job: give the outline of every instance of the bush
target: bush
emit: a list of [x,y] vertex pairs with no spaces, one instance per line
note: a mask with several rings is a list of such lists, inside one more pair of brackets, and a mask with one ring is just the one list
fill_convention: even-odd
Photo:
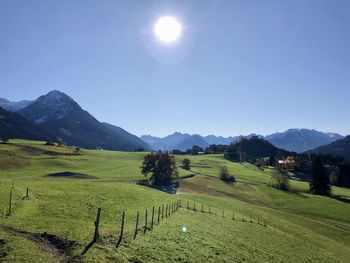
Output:
[[229,174],[228,171],[227,167],[226,166],[222,166],[220,170],[219,175],[220,180],[223,180],[221,181],[232,183],[236,181],[235,177],[234,176]]
[[183,169],[188,170],[192,169],[191,168],[190,165],[190,159],[186,158],[184,158],[182,162],[182,165]]
[[73,152],[75,155],[79,155],[79,153],[81,149],[79,147],[75,147],[73,148]]
[[6,144],[9,142],[9,139],[5,138],[1,138],[3,139],[0,139],[1,143]]
[[289,178],[286,172],[281,170],[280,167],[276,167],[274,172],[271,177],[271,179],[268,185],[275,188],[280,190],[289,191],[290,187],[289,182]]

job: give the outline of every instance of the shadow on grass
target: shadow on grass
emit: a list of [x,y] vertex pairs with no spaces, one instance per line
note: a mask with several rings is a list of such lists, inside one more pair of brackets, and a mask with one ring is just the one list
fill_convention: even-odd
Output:
[[350,204],[350,198],[342,196],[336,195],[331,195],[330,198],[335,199],[342,202]]

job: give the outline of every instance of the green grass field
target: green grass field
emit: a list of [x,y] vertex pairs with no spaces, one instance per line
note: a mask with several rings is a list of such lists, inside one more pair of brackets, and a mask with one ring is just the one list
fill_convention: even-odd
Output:
[[[283,192],[267,186],[271,173],[270,169],[262,171],[249,164],[234,163],[224,160],[221,155],[186,156],[192,163],[191,171],[182,170],[179,165],[185,156],[176,156],[181,176],[195,174],[193,178],[182,179],[179,194],[173,195],[135,184],[141,178],[140,167],[144,153],[131,153],[93,150],[82,150],[79,155],[73,155],[72,149],[66,147],[44,146],[42,142],[11,140],[10,144],[0,144],[0,261],[11,262],[51,262],[66,261],[101,262],[347,262],[350,257],[350,204],[333,198],[309,195],[307,182],[291,181],[292,192]],[[147,208],[150,222],[150,209],[182,199],[182,209],[159,223],[155,223],[153,231],[141,232],[133,241],[136,213],[140,211],[140,230],[144,223],[144,215]],[[102,208],[100,227],[100,240],[83,256],[79,256],[84,248],[92,239],[97,207]],[[218,180],[218,171],[225,164],[238,181],[232,185]],[[41,237],[45,232],[71,245],[65,250]],[[124,238],[119,248],[115,247],[120,230],[121,215],[124,208],[126,214]],[[350,198],[350,189],[332,187],[334,195]],[[12,213],[7,217],[9,194],[13,184]],[[80,176],[54,177],[49,175],[67,172]],[[192,209],[195,202],[198,211],[186,210],[187,201]],[[29,188],[29,198],[25,198],[26,188]],[[268,225],[258,224],[257,219]],[[212,214],[207,213],[210,204]],[[185,226],[188,232],[180,231]],[[202,204],[205,212],[201,212]]]

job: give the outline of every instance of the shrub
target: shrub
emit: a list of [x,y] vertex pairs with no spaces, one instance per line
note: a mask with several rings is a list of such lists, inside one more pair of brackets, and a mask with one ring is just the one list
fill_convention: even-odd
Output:
[[79,147],[75,147],[73,148],[73,152],[75,155],[79,155],[79,153],[81,149]]
[[284,171],[278,166],[275,169],[274,173],[272,174],[271,179],[268,185],[275,188],[280,190],[289,191],[290,187],[289,183],[289,179],[288,174]]
[[224,166],[220,168],[219,176],[220,180],[223,180],[221,181],[232,183],[236,181],[235,177],[234,176],[229,174],[227,167],[228,166]]
[[5,144],[9,142],[9,139],[5,138],[1,138],[3,139],[0,139],[1,143]]
[[190,165],[190,159],[186,158],[184,158],[182,162],[182,165],[183,169],[188,170],[192,169],[191,168]]

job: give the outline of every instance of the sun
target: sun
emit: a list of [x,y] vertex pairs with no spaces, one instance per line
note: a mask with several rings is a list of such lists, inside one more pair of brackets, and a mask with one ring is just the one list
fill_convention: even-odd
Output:
[[182,26],[180,22],[175,18],[170,16],[165,16],[159,18],[154,25],[153,31],[158,40],[166,44],[170,44],[175,42],[181,37],[182,33]]

